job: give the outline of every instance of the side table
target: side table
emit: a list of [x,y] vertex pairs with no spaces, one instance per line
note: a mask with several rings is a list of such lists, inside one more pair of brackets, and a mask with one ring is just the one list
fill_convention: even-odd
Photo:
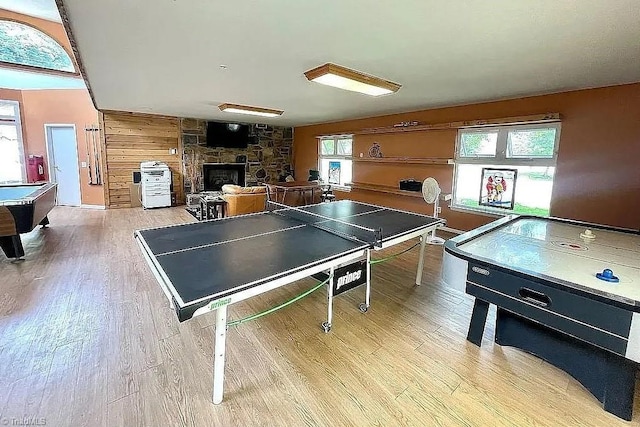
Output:
[[200,196],[200,220],[207,220],[221,218],[225,218],[225,208],[227,202],[223,199],[219,197],[211,196]]

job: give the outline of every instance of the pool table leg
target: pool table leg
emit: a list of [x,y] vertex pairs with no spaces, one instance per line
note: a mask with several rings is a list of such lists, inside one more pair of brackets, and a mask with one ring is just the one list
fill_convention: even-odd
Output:
[[481,342],[483,337],[484,329],[488,312],[489,303],[477,298],[476,297],[474,304],[471,320],[467,336],[467,340],[478,346],[481,346]]
[[21,241],[20,235],[15,235],[13,236],[4,236],[0,237],[0,246],[8,258],[14,258],[17,260],[24,256],[24,250]]
[[45,226],[49,225],[49,223],[48,216],[45,216],[39,224],[40,225],[44,228]]

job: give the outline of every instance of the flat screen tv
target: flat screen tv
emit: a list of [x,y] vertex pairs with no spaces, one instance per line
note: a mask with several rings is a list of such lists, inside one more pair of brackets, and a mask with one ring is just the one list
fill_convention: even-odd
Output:
[[215,147],[238,148],[246,148],[250,141],[249,132],[249,125],[243,124],[216,122],[208,122],[207,125],[207,139],[206,137],[207,146]]

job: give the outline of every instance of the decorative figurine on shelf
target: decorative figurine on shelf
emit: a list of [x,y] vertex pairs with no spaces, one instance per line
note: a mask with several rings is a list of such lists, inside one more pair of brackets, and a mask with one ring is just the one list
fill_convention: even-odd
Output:
[[404,121],[406,122],[401,122],[393,125],[393,127],[404,127],[415,126],[419,125],[419,122],[417,121]]
[[368,153],[369,157],[376,158],[381,158],[383,157],[383,153],[381,151],[380,146],[378,142],[374,142]]

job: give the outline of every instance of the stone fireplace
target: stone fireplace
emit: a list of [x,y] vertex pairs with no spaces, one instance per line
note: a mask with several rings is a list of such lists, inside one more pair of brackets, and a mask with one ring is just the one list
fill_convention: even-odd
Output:
[[221,191],[224,184],[233,184],[241,186],[245,186],[245,163],[203,163],[203,187],[205,191]]
[[206,175],[204,165],[217,164],[233,165],[240,175],[241,164],[244,169],[244,185],[249,186],[270,182],[282,181],[288,175],[293,173],[291,165],[292,158],[293,128],[287,127],[260,125],[251,125],[250,134],[254,143],[249,143],[248,147],[243,149],[233,148],[209,147],[206,143],[206,120],[182,118],[181,123],[181,135],[183,143],[183,164],[185,193],[197,193],[204,190],[215,191],[220,190],[211,190],[209,185],[222,178],[213,176],[209,179]]

